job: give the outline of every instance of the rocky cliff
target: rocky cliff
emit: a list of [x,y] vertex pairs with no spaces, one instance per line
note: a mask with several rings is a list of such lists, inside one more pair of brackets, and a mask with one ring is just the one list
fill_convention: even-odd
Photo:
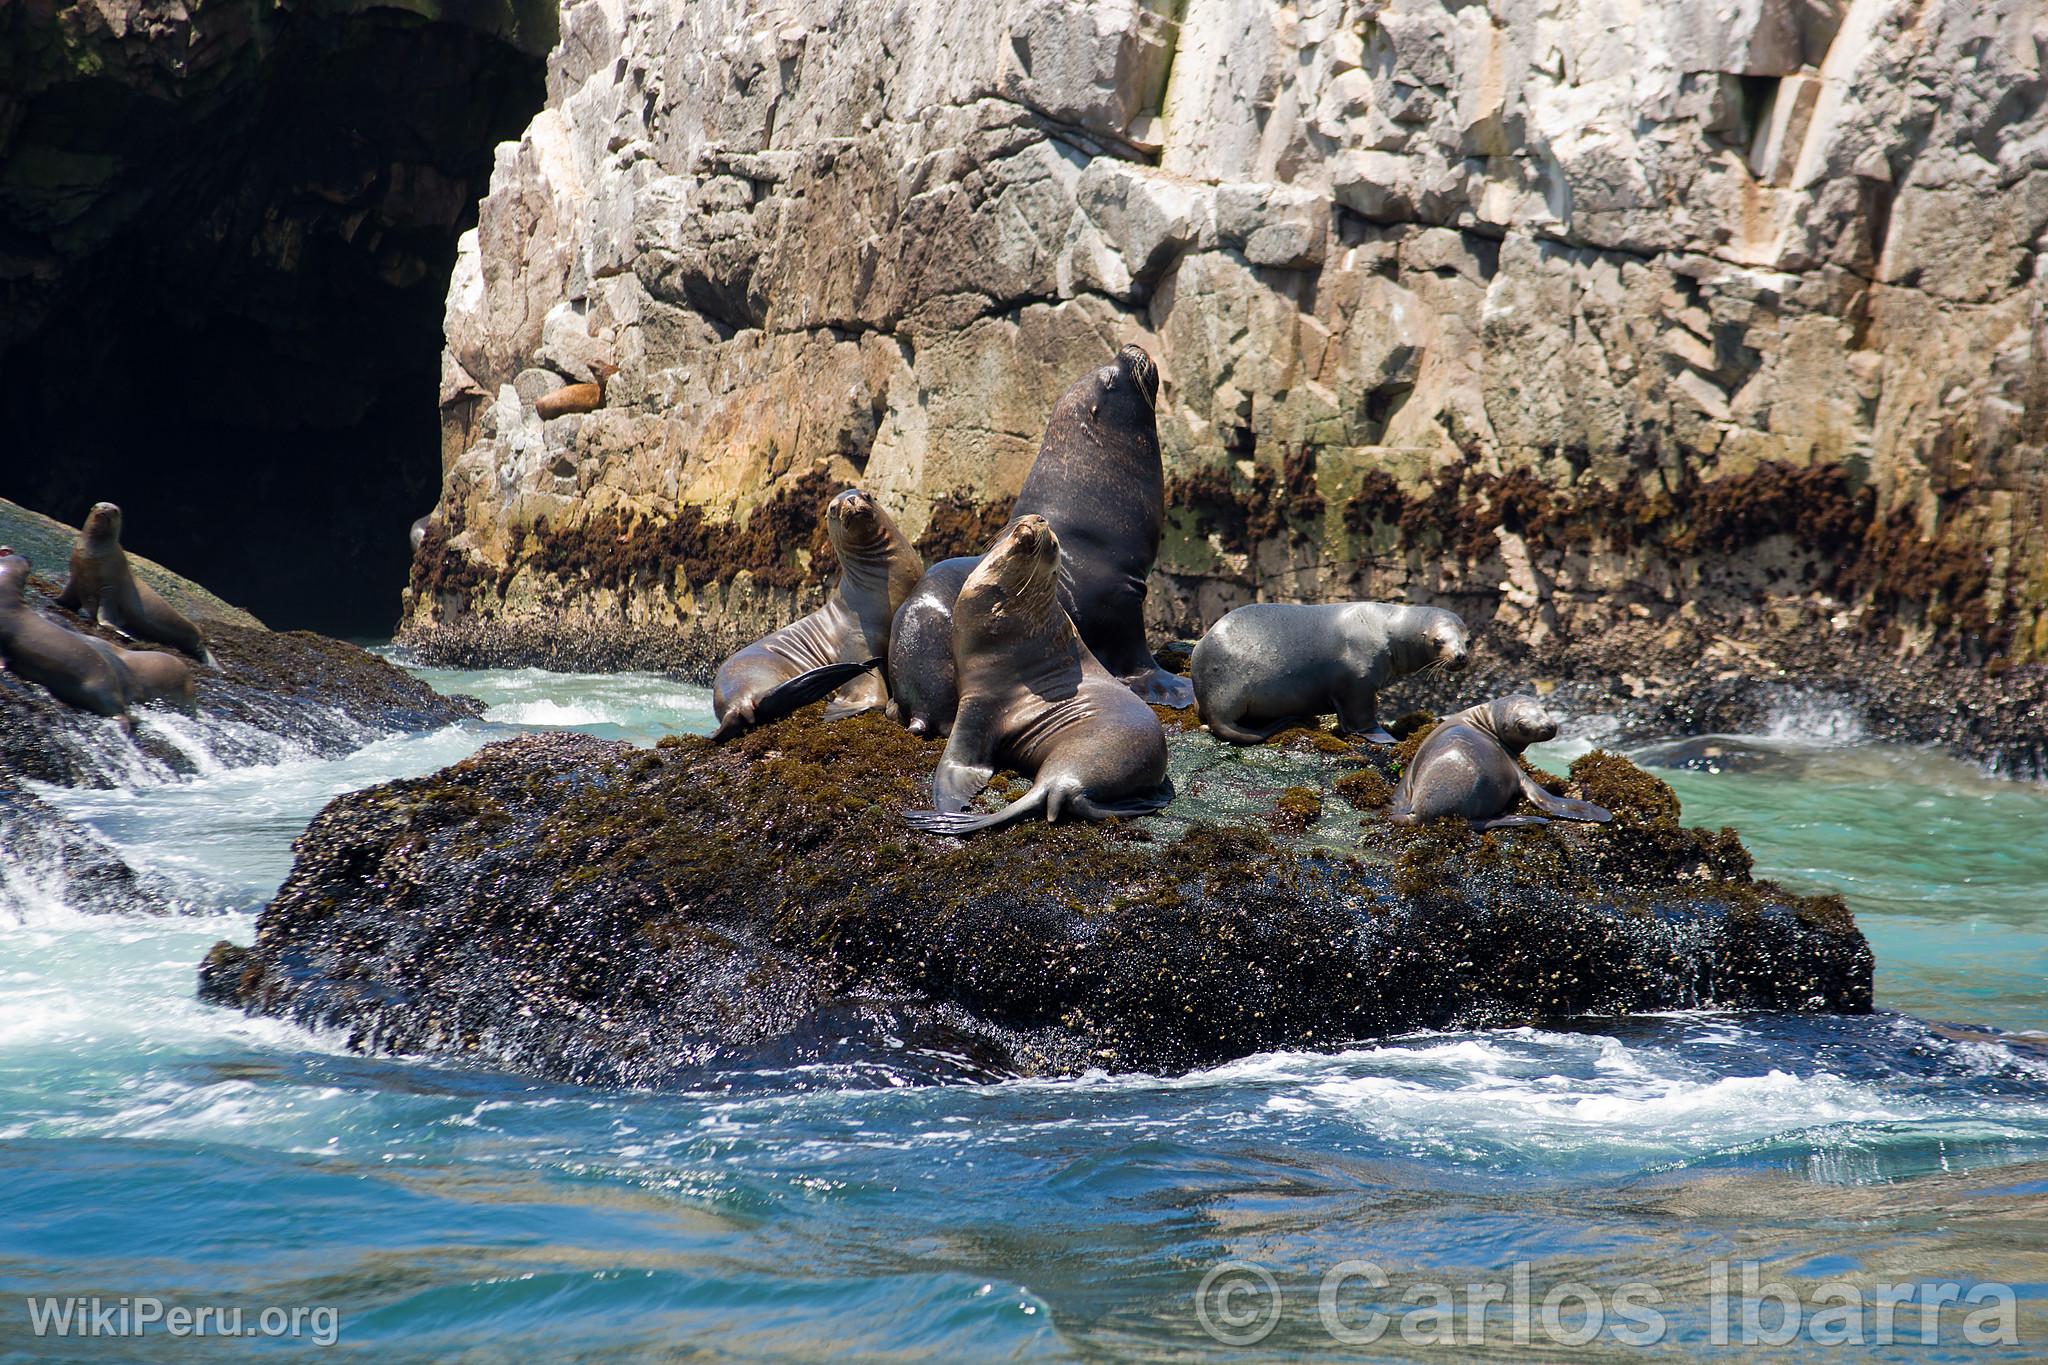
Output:
[[[815,506],[841,480],[874,488],[930,554],[966,549],[1003,517],[1063,382],[1133,339],[1158,356],[1173,519],[1152,598],[1159,628],[1187,633],[1248,599],[1415,595],[1460,609],[1501,649],[1541,660],[1624,638],[1635,670],[1794,639],[1826,653],[2012,663],[2048,657],[2048,328],[2040,250],[2048,220],[2047,19],[2033,0],[1731,0],[1727,3],[1188,0],[568,1],[543,109],[498,161],[449,288],[441,397],[445,490],[414,563],[405,632],[423,647],[473,656],[698,658],[787,610],[822,577]],[[599,411],[540,421],[536,396],[617,364]]]

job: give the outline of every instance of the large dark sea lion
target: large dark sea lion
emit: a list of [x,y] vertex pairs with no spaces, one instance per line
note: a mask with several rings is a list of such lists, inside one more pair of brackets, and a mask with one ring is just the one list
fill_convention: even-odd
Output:
[[1160,668],[1147,645],[1143,617],[1147,581],[1157,557],[1165,515],[1164,482],[1155,411],[1159,384],[1157,368],[1142,347],[1126,345],[1107,363],[1070,387],[1056,403],[1036,458],[1015,503],[1013,515],[1040,514],[1050,523],[1062,545],[1061,595],[1084,642],[1104,667],[1147,701],[1181,709],[1194,703],[1191,683]]
[[134,684],[117,658],[109,657],[106,646],[42,616],[26,599],[25,590],[30,568],[28,561],[7,547],[0,547],[0,663],[24,680],[40,685],[69,706],[120,720],[125,728],[133,726],[128,711]]
[[[1114,358],[1068,388],[1055,405],[1032,468],[1014,505],[1014,516],[1045,516],[1063,545],[1060,595],[1088,647],[1105,668],[1147,701],[1182,708],[1194,704],[1191,683],[1160,668],[1146,646],[1143,616],[1147,580],[1156,559],[1164,520],[1164,482],[1156,427],[1157,370],[1143,348],[1127,344]],[[890,687],[912,701],[896,706],[897,717],[919,733],[949,733],[957,687],[949,643],[954,598],[977,560],[965,557],[939,561],[911,599],[903,640],[890,659]]]
[[980,559],[974,556],[951,557],[930,566],[897,613],[891,629],[887,662],[890,716],[915,733],[936,738],[950,734],[958,699],[953,650],[953,610],[961,589]]
[[1218,738],[1241,744],[1253,744],[1334,711],[1342,730],[1384,744],[1394,742],[1377,719],[1377,692],[1395,678],[1434,668],[1463,669],[1470,649],[1465,624],[1456,614],[1439,608],[1370,602],[1330,604],[1252,604],[1227,613],[1204,636],[1193,651],[1190,671],[1199,717]]
[[[1111,675],[1085,646],[1057,595],[1062,557],[1058,538],[1044,517],[1028,513],[1005,529],[965,582],[955,606],[953,628],[961,698],[951,735],[932,784],[935,810],[905,813],[908,823],[938,833],[965,834],[998,826],[1042,811],[1047,822],[1068,815],[1090,820],[1145,814],[1162,808],[1169,799],[1166,743],[1158,719],[1123,681]],[[1026,795],[999,812],[978,815],[967,808],[1000,764],[1035,776]]]
[[[1594,823],[1610,822],[1612,813],[1594,803],[1557,796],[1541,788],[1515,760],[1529,745],[1555,737],[1557,722],[1535,697],[1512,694],[1468,709],[1438,724],[1423,741],[1401,777],[1388,811],[1395,824],[1415,825],[1447,816],[1461,816],[1478,830],[1547,824],[1547,817]],[[1515,808],[1524,796],[1545,815],[1516,815]]]
[[131,637],[169,645],[208,665],[214,662],[199,629],[133,573],[120,542],[124,514],[117,505],[105,501],[95,505],[84,522],[70,558],[69,576],[57,603]]
[[923,573],[923,561],[890,517],[861,489],[844,489],[826,507],[828,531],[841,565],[841,575],[828,600],[816,611],[736,652],[721,665],[714,681],[714,712],[720,722],[712,738],[722,741],[749,728],[776,719],[825,696],[838,694],[827,713],[830,718],[884,705],[889,697],[883,680],[872,673],[886,656],[892,619]]

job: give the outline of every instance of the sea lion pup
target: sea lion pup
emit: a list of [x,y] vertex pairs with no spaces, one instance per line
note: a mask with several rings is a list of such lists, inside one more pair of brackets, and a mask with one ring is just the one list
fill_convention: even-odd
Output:
[[8,547],[0,547],[0,663],[25,680],[40,685],[68,706],[118,719],[125,730],[133,727],[128,711],[134,683],[118,659],[101,652],[110,648],[42,616],[26,601],[25,590],[30,564]]
[[923,561],[893,521],[865,491],[849,488],[832,497],[826,508],[828,531],[841,565],[841,577],[820,609],[742,649],[721,663],[714,682],[715,741],[723,741],[753,726],[779,718],[827,695],[839,694],[827,711],[827,719],[881,706],[889,699],[884,681],[871,673],[886,656],[892,619],[923,573]]
[[1250,604],[1227,613],[1197,642],[1189,668],[1200,718],[1217,737],[1238,744],[1257,744],[1290,727],[1315,724],[1321,715],[1335,711],[1341,730],[1386,745],[1395,741],[1377,720],[1377,692],[1393,679],[1433,668],[1460,670],[1466,666],[1469,648],[1466,626],[1455,613],[1431,607],[1369,602],[1326,604]]
[[109,502],[100,502],[92,508],[82,527],[69,561],[69,576],[57,603],[130,637],[171,646],[210,667],[215,662],[199,629],[151,588],[135,577],[120,542],[123,523],[122,509]]
[[[1068,814],[1091,820],[1151,813],[1170,801],[1165,737],[1155,713],[1088,651],[1057,595],[1061,563],[1059,540],[1045,518],[1029,513],[1007,527],[967,579],[956,604],[952,629],[961,697],[953,728],[933,781],[934,810],[907,812],[904,819],[920,829],[958,835],[989,829],[1042,811],[1048,823]],[[1000,763],[1036,777],[1028,793],[998,813],[981,814],[966,809]]]
[[1069,387],[1057,402],[1032,467],[1014,504],[1014,517],[1037,513],[1050,523],[1063,546],[1060,594],[1084,642],[1104,667],[1146,701],[1181,709],[1193,704],[1192,684],[1160,667],[1147,646],[1143,615],[1147,583],[1158,553],[1165,515],[1164,482],[1155,412],[1159,383],[1157,367],[1141,347],[1125,344],[1112,360]]
[[[1477,830],[1548,824],[1547,817],[1595,823],[1610,822],[1612,813],[1594,803],[1552,795],[1527,775],[1515,760],[1528,745],[1555,737],[1557,722],[1536,698],[1518,693],[1474,706],[1439,723],[1424,739],[1399,781],[1389,808],[1389,819],[1399,825],[1415,825],[1449,815],[1462,816]],[[1513,814],[1523,796],[1544,813],[1541,817]]]
[[891,696],[888,714],[912,732],[929,737],[944,737],[951,732],[958,699],[953,650],[953,610],[962,587],[980,559],[972,555],[945,559],[931,566],[899,609],[892,625],[887,660],[887,680]]

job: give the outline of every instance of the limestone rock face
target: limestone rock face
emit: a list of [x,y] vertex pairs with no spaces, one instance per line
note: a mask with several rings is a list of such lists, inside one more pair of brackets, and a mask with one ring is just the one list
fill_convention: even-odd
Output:
[[[1020,485],[1055,395],[1127,340],[1158,357],[1173,524],[1151,598],[1159,626],[1190,630],[1253,597],[1420,596],[1529,643],[1703,611],[1769,630],[1886,630],[1890,645],[2029,659],[2047,655],[2048,324],[2040,249],[2048,222],[2048,24],[2035,0],[1740,0],[1736,3],[1173,0],[784,0],[567,0],[543,110],[498,162],[449,287],[443,377],[444,493],[415,563],[406,629],[416,641],[652,632],[717,642],[781,617],[822,578],[802,526],[832,484],[859,479],[932,554],[971,550]],[[522,374],[589,380],[600,361],[619,366],[600,411],[541,422]]]

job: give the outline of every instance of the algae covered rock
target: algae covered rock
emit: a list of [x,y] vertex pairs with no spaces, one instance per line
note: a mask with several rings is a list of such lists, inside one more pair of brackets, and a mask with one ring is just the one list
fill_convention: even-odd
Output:
[[497,743],[441,773],[342,796],[314,820],[251,948],[220,944],[201,970],[201,995],[215,1002],[345,1031],[361,1049],[462,1055],[550,1077],[603,1083],[682,1084],[736,1062],[881,1068],[894,1079],[954,1079],[1106,1069],[1178,1070],[1270,1049],[1331,1046],[1392,1032],[1694,1007],[1866,1010],[1872,1000],[1870,951],[1838,899],[1805,899],[1753,878],[1735,835],[1681,829],[1654,794],[1663,784],[1609,755],[1574,765],[1573,791],[1615,804],[1617,824],[1477,835],[1454,823],[1401,831],[1346,801],[1358,774],[1392,775],[1389,755],[1344,744],[1235,750],[1195,731],[1170,736],[1178,801],[1162,816],[1125,824],[1009,827],[965,842],[912,831],[898,813],[922,803],[939,748],[872,714],[824,725],[815,708],[720,747],[690,736],[649,749],[561,734]]

